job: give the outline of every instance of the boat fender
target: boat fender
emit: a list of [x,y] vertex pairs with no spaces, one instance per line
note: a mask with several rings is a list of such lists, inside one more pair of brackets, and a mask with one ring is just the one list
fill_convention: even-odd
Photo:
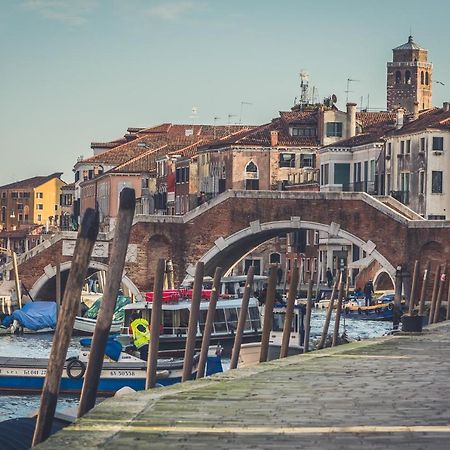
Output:
[[86,370],[86,366],[83,362],[76,358],[72,359],[71,359],[67,365],[66,370],[67,374],[70,379],[81,379],[84,375]]
[[358,308],[358,314],[362,314],[362,309],[360,308]]
[[388,308],[388,310],[393,310],[393,304],[391,303],[389,303]]

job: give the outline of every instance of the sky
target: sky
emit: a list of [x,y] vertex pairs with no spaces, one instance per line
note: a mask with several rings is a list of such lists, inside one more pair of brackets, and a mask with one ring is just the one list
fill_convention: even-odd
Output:
[[0,133],[0,185],[33,176],[62,172],[64,181],[73,182],[72,168],[79,156],[91,156],[90,142],[112,140],[124,135],[128,127],[145,127],[165,122],[182,123],[215,123],[219,124],[234,123],[262,124],[277,116],[279,110],[289,110],[300,93],[299,72],[304,69],[309,75],[310,87],[314,86],[317,100],[335,93],[339,109],[345,109],[347,81],[351,77],[349,99],[364,107],[376,108],[384,109],[386,104],[386,62],[391,61],[393,48],[406,42],[411,32],[417,43],[429,50],[429,59],[434,65],[434,79],[446,84],[433,83],[433,103],[437,106],[450,99],[450,60],[448,53],[450,38],[450,2],[439,0],[409,0],[356,1],[352,0],[277,0],[0,0]]

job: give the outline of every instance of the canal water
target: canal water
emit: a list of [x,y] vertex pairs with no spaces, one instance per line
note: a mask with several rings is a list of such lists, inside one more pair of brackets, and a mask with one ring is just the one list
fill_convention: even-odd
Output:
[[[43,358],[48,356],[50,352],[53,334],[37,335],[8,336],[0,336],[0,356],[34,357],[39,358]],[[0,421],[12,418],[30,416],[38,409],[40,397],[37,395],[6,395],[0,394]],[[380,322],[345,319],[345,328],[347,335],[350,339],[367,339],[383,335],[387,332],[392,329],[392,322]],[[312,315],[311,324],[311,339],[317,338],[321,333],[325,315],[325,310],[314,310]],[[78,405],[78,398],[71,396],[61,396],[58,402],[58,409],[69,407],[74,407]],[[79,338],[72,338],[70,347],[67,357],[76,356],[80,348]],[[344,332],[344,321],[342,317],[340,333]],[[333,316],[329,332],[333,331],[334,317]],[[224,368],[228,367],[229,361],[224,360]]]

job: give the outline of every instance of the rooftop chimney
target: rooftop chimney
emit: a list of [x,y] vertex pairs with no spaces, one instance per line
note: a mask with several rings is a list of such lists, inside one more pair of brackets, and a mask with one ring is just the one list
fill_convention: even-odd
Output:
[[413,105],[413,120],[417,120],[419,117],[419,102],[415,101]]
[[396,112],[396,129],[400,129],[403,127],[404,121],[404,109],[401,107],[399,107]]
[[448,102],[443,102],[443,110],[444,112],[448,112],[450,109],[450,103]]
[[271,138],[271,145],[272,147],[276,147],[278,144],[278,131],[274,130],[270,132]]
[[347,103],[347,138],[350,138],[356,135],[356,103]]

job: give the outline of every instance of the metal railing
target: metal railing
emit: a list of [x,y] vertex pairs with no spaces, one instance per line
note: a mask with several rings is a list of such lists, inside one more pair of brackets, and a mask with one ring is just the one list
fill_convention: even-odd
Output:
[[360,181],[358,182],[342,184],[342,191],[347,192],[364,192],[372,195],[376,195],[377,193],[377,187],[374,181]]

